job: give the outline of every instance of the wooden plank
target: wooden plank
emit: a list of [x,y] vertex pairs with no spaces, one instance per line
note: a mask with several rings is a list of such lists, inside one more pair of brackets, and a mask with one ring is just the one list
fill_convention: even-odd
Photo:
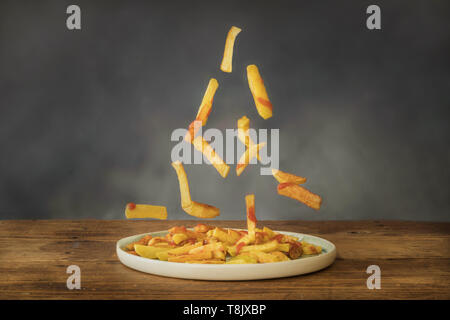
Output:
[[[141,273],[123,266],[118,260],[115,253],[115,242],[122,237],[140,233],[163,230],[175,225],[195,225],[197,221],[115,221],[93,220],[68,221],[64,220],[32,221],[4,221],[0,222],[0,299],[7,299],[232,299],[449,299],[450,275],[450,223],[433,223],[389,221],[343,221],[339,222],[261,221],[259,225],[266,225],[274,229],[315,234],[334,242],[338,249],[338,258],[334,264],[325,270],[308,275],[279,279],[231,282],[221,281],[202,281],[167,278]],[[66,285],[66,267],[71,264],[79,265],[82,273],[82,290],[67,290]],[[379,264],[382,274],[382,290],[369,290],[366,286],[367,275],[365,271],[370,264]],[[245,221],[212,221],[215,226],[245,228]]]

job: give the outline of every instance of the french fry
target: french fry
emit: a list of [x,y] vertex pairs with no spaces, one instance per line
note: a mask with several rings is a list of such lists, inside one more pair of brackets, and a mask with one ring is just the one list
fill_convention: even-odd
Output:
[[250,162],[250,160],[258,155],[261,148],[265,147],[266,143],[264,142],[257,145],[252,145],[251,147],[247,148],[240,158],[236,167],[236,172],[237,176],[241,176],[240,175],[244,170]]
[[161,251],[157,253],[156,254],[157,259],[161,260],[162,261],[167,261],[168,259],[168,251]]
[[209,161],[216,169],[223,178],[224,178],[228,175],[230,168],[223,160],[214,150],[209,144],[206,140],[202,139],[204,138],[200,136],[194,139],[193,142],[194,148],[201,152],[202,152]]
[[272,255],[272,254],[259,251],[253,251],[249,252],[249,254],[257,259],[258,263],[268,263],[279,262],[279,258],[276,256]]
[[218,81],[213,78],[209,81],[208,85],[197,114],[196,119],[202,121],[202,125],[205,126],[212,109],[213,99],[214,101],[214,96],[219,86]]
[[143,257],[153,259],[157,258],[156,254],[159,252],[166,251],[170,250],[170,248],[164,248],[160,247],[148,246],[143,245],[135,244],[134,248],[136,253],[140,256]]
[[167,211],[166,207],[162,206],[157,206],[141,204],[128,203],[125,210],[125,214],[127,219],[138,218],[152,218],[164,220],[167,219]]
[[183,233],[176,233],[178,234],[174,234],[172,238],[174,243],[178,245],[179,244],[183,241],[188,239],[189,238],[187,234]]
[[186,173],[182,164],[179,160],[171,163],[176,172],[178,177],[180,189],[181,199],[181,205],[184,211],[189,214],[196,217],[201,218],[214,218],[220,214],[220,210],[213,206],[193,201],[191,199],[187,177]]
[[268,97],[264,82],[262,78],[256,65],[248,65],[247,68],[247,74],[248,82],[251,92],[253,96],[256,107],[259,114],[263,119],[267,119],[272,117],[273,108],[271,103]]
[[200,127],[206,125],[209,116],[211,112],[215,93],[217,90],[219,85],[216,79],[211,78],[209,82],[203,98],[198,110],[196,118],[190,125],[187,133],[184,139],[188,142],[192,142],[196,134]]
[[316,210],[320,209],[322,198],[319,196],[311,192],[304,188],[292,183],[280,183],[277,188],[278,194],[297,200]]
[[302,244],[303,254],[308,255],[314,255],[319,254],[322,252],[322,248],[320,246],[316,246],[307,242],[303,241],[300,243]]
[[291,259],[296,259],[300,257],[303,253],[303,247],[300,242],[292,241],[290,244],[290,248],[288,254]]
[[172,166],[175,170],[176,171],[179,182],[180,191],[181,199],[181,204],[182,208],[188,207],[192,204],[190,193],[189,186],[186,173],[182,164],[180,161],[174,161],[176,162],[172,162]]
[[201,203],[194,201],[192,201],[190,206],[183,208],[185,212],[193,216],[206,219],[213,218],[219,215],[220,215],[220,209],[211,205]]
[[169,256],[184,255],[189,253],[189,251],[195,248],[202,246],[202,244],[201,242],[197,242],[197,243],[190,245],[185,245],[181,247],[175,248],[168,251],[168,254]]
[[288,261],[290,260],[289,257],[288,257],[283,253],[279,251],[272,251],[274,252],[270,252],[270,254],[276,257],[278,261]]
[[231,73],[232,71],[232,62],[233,52],[235,40],[237,36],[242,30],[238,27],[232,26],[229,31],[226,39],[224,53],[222,61],[220,68],[223,72]]
[[169,253],[168,260],[170,262],[185,262],[195,260],[202,260],[209,259],[213,258],[212,251],[206,251],[206,250],[201,252],[193,254],[188,254],[175,256],[171,256]]
[[[239,119],[238,120],[237,126],[238,130],[238,137],[241,142],[248,148],[249,148],[255,144],[252,140],[249,134],[249,125],[250,121],[248,117],[244,116]],[[258,152],[256,156],[259,161],[261,160]]]
[[273,240],[275,241],[271,241],[264,244],[256,245],[251,245],[245,246],[241,248],[240,252],[244,253],[245,252],[258,251],[265,252],[269,252],[279,250],[279,245],[280,245],[277,241]]
[[257,220],[256,221],[255,210],[255,198],[254,194],[250,194],[245,196],[246,209],[247,223],[248,235],[250,243],[254,243],[255,241],[255,231]]
[[201,233],[205,233],[210,230],[214,229],[214,227],[206,225],[207,224],[200,223],[198,224],[194,227],[194,232]]
[[274,168],[272,168],[272,174],[276,180],[280,183],[287,183],[302,184],[306,182],[307,180],[306,178],[298,176],[288,173],[282,171]]

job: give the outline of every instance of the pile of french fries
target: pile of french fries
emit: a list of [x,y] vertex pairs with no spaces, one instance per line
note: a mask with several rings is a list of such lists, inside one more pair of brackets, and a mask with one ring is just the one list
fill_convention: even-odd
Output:
[[153,237],[149,235],[142,237],[139,241],[128,244],[124,249],[128,253],[151,259],[157,259],[170,262],[203,264],[248,264],[281,262],[299,258],[303,255],[315,255],[321,253],[322,247],[302,241],[295,237],[276,232],[266,227],[260,229],[256,227],[255,208],[255,198],[253,194],[245,196],[248,230],[227,229],[211,226],[201,223],[197,224],[192,230],[182,226],[172,227],[164,237]]

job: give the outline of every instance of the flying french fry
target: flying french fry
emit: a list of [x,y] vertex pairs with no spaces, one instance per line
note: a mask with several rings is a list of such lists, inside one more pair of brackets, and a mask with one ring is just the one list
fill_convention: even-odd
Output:
[[259,150],[265,146],[267,144],[264,142],[257,145],[252,145],[251,147],[247,148],[245,152],[242,155],[239,160],[236,167],[236,172],[237,176],[241,176],[240,175],[244,170],[250,162],[250,160],[257,156],[259,154]]
[[238,27],[232,26],[229,31],[226,39],[224,53],[222,62],[220,68],[223,72],[231,73],[232,71],[232,63],[233,51],[235,40],[237,36],[242,30]]
[[301,184],[305,183],[307,179],[303,177],[284,172],[280,170],[272,168],[272,173],[275,179],[280,183],[288,183]]
[[172,162],[172,166],[175,170],[176,171],[179,182],[180,191],[181,199],[181,204],[182,208],[185,208],[190,206],[192,202],[191,199],[189,187],[186,173],[182,164],[180,161],[174,161],[176,162]]
[[319,196],[309,191],[308,190],[293,183],[280,183],[277,188],[278,194],[297,200],[316,210],[320,209],[322,198]]
[[184,211],[189,214],[196,217],[201,218],[214,218],[220,214],[220,210],[213,206],[206,204],[196,202],[191,200],[188,182],[186,173],[182,164],[180,161],[176,161],[171,163],[176,172],[178,177],[180,189],[181,199],[181,205]]
[[125,212],[126,218],[130,219],[135,218],[154,218],[163,220],[167,219],[167,211],[166,207],[162,206],[157,206],[141,204],[128,203],[126,207]]
[[200,218],[213,218],[219,215],[220,213],[220,209],[211,205],[201,203],[194,201],[192,201],[190,206],[183,208],[185,212],[186,212],[191,215]]
[[[203,98],[198,110],[196,118],[190,125],[186,134],[185,139],[187,142],[192,142],[195,137],[195,135],[200,127],[206,125],[209,115],[211,112],[215,93],[217,90],[219,85],[216,79],[211,78],[209,82]],[[201,124],[197,125],[194,125],[196,121],[201,121]]]
[[259,114],[263,119],[267,119],[272,117],[272,113],[273,109],[272,105],[268,97],[264,82],[262,78],[256,65],[248,65],[247,68],[247,74],[248,82],[251,92],[253,96],[256,107]]
[[254,194],[250,194],[245,196],[246,209],[247,217],[247,226],[250,243],[254,243],[255,239],[255,231],[257,220],[256,221],[255,210],[255,198]]
[[[244,116],[239,119],[237,124],[238,130],[238,137],[241,142],[248,148],[255,144],[252,140],[249,134],[249,127],[250,121],[248,117]],[[257,154],[257,159],[260,161],[259,151]]]
[[223,178],[224,178],[228,175],[230,168],[223,160],[214,150],[209,144],[203,137],[199,136],[200,137],[196,137],[193,141],[194,148],[203,153],[205,156],[209,161],[216,169]]

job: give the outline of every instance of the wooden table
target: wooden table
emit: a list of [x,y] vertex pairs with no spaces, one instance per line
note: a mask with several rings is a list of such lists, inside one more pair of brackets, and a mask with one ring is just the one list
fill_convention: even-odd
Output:
[[[16,221],[2,220],[0,224],[0,299],[308,299],[450,299],[450,223],[407,222],[393,221],[336,221],[318,222],[292,221],[261,221],[260,224],[274,229],[319,235],[335,243],[338,253],[335,263],[327,269],[307,275],[271,280],[230,282],[186,280],[162,277],[143,273],[127,268],[118,261],[115,251],[115,242],[122,237],[153,231],[165,230],[174,225],[194,226],[197,221],[176,221],[36,220],[24,220]],[[66,286],[66,267],[74,264],[81,268],[81,290],[68,290]],[[367,277],[366,268],[373,264],[381,267],[381,290],[369,290],[366,285]],[[213,221],[216,226],[245,228],[245,221]]]

